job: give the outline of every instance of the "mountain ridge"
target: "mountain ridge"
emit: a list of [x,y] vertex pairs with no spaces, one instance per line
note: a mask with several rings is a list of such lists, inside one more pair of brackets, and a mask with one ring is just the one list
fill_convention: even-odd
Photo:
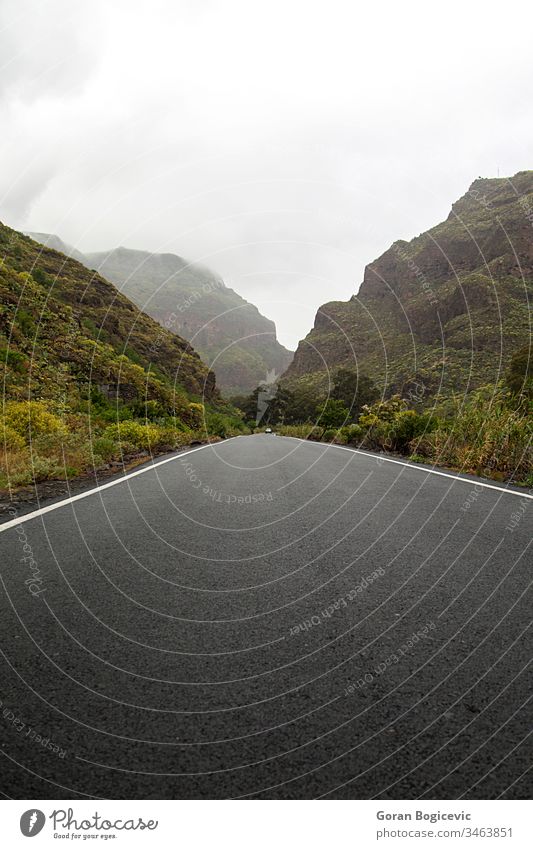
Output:
[[376,380],[385,394],[405,393],[413,382],[421,387],[426,403],[438,396],[471,390],[490,380],[497,380],[514,352],[530,338],[531,324],[530,304],[533,297],[533,171],[523,171],[511,178],[478,178],[453,205],[447,219],[408,241],[398,240],[379,257],[367,265],[359,291],[347,301],[331,301],[318,308],[313,329],[299,344],[293,360],[281,379],[287,384],[327,385],[329,372],[343,365],[355,368]]
[[[257,308],[224,283],[222,277],[203,265],[189,262],[181,256],[170,252],[156,253],[120,246],[109,251],[85,252],[82,260],[87,267],[99,271],[144,311],[166,328],[189,340],[200,355],[217,374],[217,383],[227,396],[253,390],[270,373],[281,374],[289,364],[293,354],[278,342],[275,323],[261,314]],[[56,236],[41,233],[37,234],[42,242],[61,242]],[[67,250],[77,251],[64,243]]]

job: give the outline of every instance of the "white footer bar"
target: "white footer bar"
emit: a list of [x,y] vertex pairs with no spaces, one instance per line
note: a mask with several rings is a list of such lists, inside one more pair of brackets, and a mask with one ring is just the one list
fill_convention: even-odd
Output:
[[56,800],[2,801],[0,805],[2,844],[7,847],[28,846],[27,837],[36,836],[35,847],[68,844],[130,847],[186,847],[192,849],[291,849],[298,846],[307,849],[328,849],[332,847],[360,849],[377,846],[419,849],[458,846],[528,849],[532,846],[531,803],[524,801],[335,801],[331,800],[313,801],[253,800],[220,801],[94,800],[77,801]]

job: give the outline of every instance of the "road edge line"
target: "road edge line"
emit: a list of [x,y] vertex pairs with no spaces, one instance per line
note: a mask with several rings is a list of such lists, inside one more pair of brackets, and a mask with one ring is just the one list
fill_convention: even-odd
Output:
[[[24,523],[39,516],[50,512],[120,484],[132,478],[148,472],[158,467],[200,450],[220,444],[221,443],[208,443],[177,454],[158,462],[153,463],[135,471],[130,472],[114,480],[59,501],[0,524],[0,533]],[[229,437],[225,442],[229,441],[237,437]]]
[[404,466],[417,471],[441,476],[458,481],[463,483],[490,489],[512,495],[529,499],[533,499],[533,495],[526,491],[522,492],[482,481],[464,477],[441,471],[405,461],[396,460],[370,451],[362,451],[358,449],[354,449],[332,443],[316,442],[296,437],[280,435],[283,438],[295,439],[295,440],[309,444],[323,445],[327,448],[335,448],[364,456],[378,459],[382,462],[387,462]]

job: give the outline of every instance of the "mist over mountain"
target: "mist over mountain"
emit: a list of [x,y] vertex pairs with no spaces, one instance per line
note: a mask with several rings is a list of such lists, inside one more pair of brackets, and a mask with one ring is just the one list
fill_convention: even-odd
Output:
[[417,396],[426,403],[437,396],[465,393],[483,384],[499,380],[513,353],[531,339],[530,305],[533,292],[533,171],[522,171],[510,179],[477,179],[455,204],[446,220],[408,242],[396,241],[381,257],[367,265],[359,292],[348,301],[330,301],[319,308],[312,331],[302,340],[284,377],[284,382],[327,388],[332,372],[340,366],[355,368],[374,379],[385,394],[407,393],[415,387]]
[[32,237],[71,256],[75,256],[89,268],[96,270],[113,283],[141,309],[169,330],[187,339],[216,373],[218,385],[226,396],[250,391],[267,378],[280,375],[290,363],[292,354],[277,341],[275,324],[233,290],[225,285],[223,279],[206,267],[190,263],[185,259],[172,253],[160,254],[120,247],[107,252],[94,252],[82,254],[64,243],[56,236],[32,232]]
[[[162,328],[99,274],[90,273],[84,265],[66,254],[48,246],[44,247],[28,236],[0,224],[0,240],[3,256],[0,278],[3,308],[0,330],[0,346],[4,351],[4,390],[7,398],[22,399],[29,397],[55,401],[62,392],[69,406],[75,406],[89,387],[106,387],[105,391],[119,397],[124,390],[130,398],[140,401],[144,398],[169,403],[173,395],[185,394],[211,401],[218,397],[214,374],[205,365],[187,340]],[[61,244],[55,236],[49,243]]]

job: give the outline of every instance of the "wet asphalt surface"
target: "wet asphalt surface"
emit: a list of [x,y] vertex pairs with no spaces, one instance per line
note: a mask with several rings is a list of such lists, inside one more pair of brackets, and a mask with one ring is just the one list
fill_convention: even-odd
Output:
[[531,791],[531,665],[531,498],[482,488],[472,480],[453,480],[349,450],[260,434],[207,446],[1,533],[1,650],[0,713],[2,794],[9,798],[386,798],[390,799],[527,798]]

